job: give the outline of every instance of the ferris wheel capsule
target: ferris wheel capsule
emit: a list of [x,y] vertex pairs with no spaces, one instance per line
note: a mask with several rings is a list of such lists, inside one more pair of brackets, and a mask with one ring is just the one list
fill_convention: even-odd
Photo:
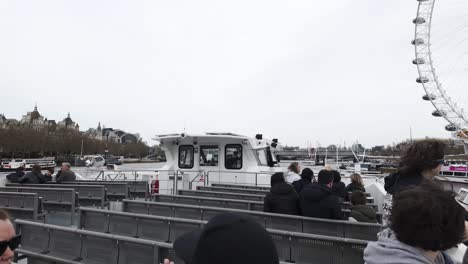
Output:
[[426,61],[422,58],[417,58],[413,60],[413,64],[417,65],[422,64],[426,63],[424,62]]
[[413,22],[415,24],[424,24],[426,21],[426,19],[422,17],[418,17],[414,19]]
[[417,45],[421,45],[425,44],[425,43],[424,39],[420,38],[417,38],[415,39],[411,42],[413,46],[414,45],[417,46]]
[[436,117],[441,117],[446,115],[446,112],[443,110],[436,110],[432,112],[432,115]]
[[423,96],[422,99],[426,101],[431,101],[436,99],[436,96],[432,94],[427,94]]
[[458,129],[455,125],[451,124],[449,124],[445,126],[445,128],[447,131],[454,132],[458,130]]
[[425,77],[418,77],[416,80],[417,83],[427,83],[429,82],[429,78]]

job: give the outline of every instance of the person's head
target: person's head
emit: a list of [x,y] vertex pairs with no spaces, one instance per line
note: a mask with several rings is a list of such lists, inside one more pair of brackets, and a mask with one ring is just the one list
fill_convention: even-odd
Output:
[[297,174],[299,174],[301,169],[300,170],[300,166],[298,162],[293,162],[288,166],[288,170],[293,172]]
[[32,166],[32,170],[30,170],[34,173],[39,174],[41,173],[41,166],[37,164],[35,164]]
[[328,165],[327,164],[324,168],[324,170],[331,171],[333,170],[332,166]]
[[410,145],[401,157],[399,170],[401,174],[424,174],[432,176],[437,176],[439,173],[444,163],[444,151],[446,147],[445,143],[439,140],[433,139],[424,140],[418,141]]
[[271,184],[271,188],[272,187],[277,184],[283,182],[285,182],[285,180],[283,172],[276,172],[278,173],[274,173],[271,177],[271,181],[270,179]]
[[309,180],[307,181],[312,181],[312,180],[314,177],[314,172],[309,168],[304,168],[301,173],[301,178],[304,179]]
[[48,168],[46,171],[46,172],[48,175],[52,175],[54,172],[54,168]]
[[0,210],[0,264],[7,264],[11,263],[14,254],[13,250],[17,248],[20,242],[21,236],[16,236],[15,230],[10,220],[7,212],[3,210]]
[[66,170],[70,170],[71,164],[67,162],[63,162],[65,163],[62,163],[61,170],[66,171]]
[[250,216],[236,213],[221,213],[212,218],[203,228],[184,234],[176,239],[174,243],[174,249],[176,253],[184,262],[192,264],[217,264],[221,263],[226,264],[278,264],[279,262],[276,247],[271,237],[265,228],[256,222]]
[[351,183],[358,184],[356,185],[364,186],[363,181],[361,175],[357,173],[354,173],[350,175],[350,176]]
[[332,172],[333,176],[333,182],[336,183],[340,182],[341,181],[341,177],[340,172],[339,172],[335,170],[330,171]]
[[365,194],[361,191],[353,191],[350,196],[350,201],[352,205],[364,205],[367,203],[367,199]]
[[19,166],[21,167],[16,168],[15,172],[16,170],[16,173],[24,172],[25,171],[25,167],[23,166]]
[[327,185],[330,187],[332,186],[334,177],[332,172],[328,170],[321,170],[318,174],[318,183],[322,185]]
[[432,184],[424,184],[417,187],[403,191],[393,197],[393,203],[390,216],[390,227],[395,233],[398,240],[408,245],[422,249],[426,251],[435,251],[446,250],[455,246],[464,240],[465,222],[465,210],[454,198],[450,193],[442,190]]

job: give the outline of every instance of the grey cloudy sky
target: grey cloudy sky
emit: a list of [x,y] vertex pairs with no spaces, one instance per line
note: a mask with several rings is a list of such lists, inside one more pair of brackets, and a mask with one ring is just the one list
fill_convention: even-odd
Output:
[[62,120],[69,111],[73,119],[79,123],[82,130],[96,126],[99,121],[106,126],[141,134],[148,143],[153,144],[150,138],[159,133],[190,131],[227,131],[250,135],[261,133],[268,137],[278,137],[284,144],[305,146],[307,141],[324,145],[358,141],[365,145],[388,144],[408,138],[411,124],[414,136],[450,137],[444,129],[445,121],[431,117],[432,105],[421,100],[423,89],[414,82],[417,72],[411,61],[414,56],[411,44],[414,29],[411,22],[416,12],[417,2],[402,0],[383,1],[367,0],[315,1],[240,0],[234,1],[205,0],[153,1],[82,0],[78,1],[50,0],[2,0],[0,4],[0,110],[9,118],[19,118],[37,102],[39,111],[50,119]]

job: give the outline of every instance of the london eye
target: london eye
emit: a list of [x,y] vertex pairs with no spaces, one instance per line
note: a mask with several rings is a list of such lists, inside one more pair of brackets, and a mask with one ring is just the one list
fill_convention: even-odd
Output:
[[468,103],[468,2],[461,0],[446,0],[436,4],[436,0],[419,0],[417,14],[413,21],[415,28],[413,43],[415,52],[413,63],[417,66],[419,76],[415,81],[423,86],[424,92],[422,99],[431,103],[435,110],[431,113],[435,117],[444,118],[447,122],[445,129],[458,139],[463,140],[465,147],[465,153],[468,153],[468,126],[467,115],[462,107]]

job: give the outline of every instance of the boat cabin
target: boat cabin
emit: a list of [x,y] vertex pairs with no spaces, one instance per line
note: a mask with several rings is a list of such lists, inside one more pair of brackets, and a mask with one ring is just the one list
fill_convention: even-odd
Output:
[[[270,185],[270,175],[278,171],[285,171],[279,165],[275,157],[275,153],[278,146],[278,139],[269,140],[262,137],[264,136],[258,133],[255,137],[251,137],[230,133],[213,133],[195,134],[181,133],[179,134],[158,135],[155,140],[160,142],[160,146],[165,151],[167,163],[160,171],[160,180],[162,185],[164,180],[171,181],[170,175],[171,171],[179,179],[181,186],[178,187],[185,189],[195,187],[196,183],[224,183]],[[164,178],[165,172],[168,178]]]

